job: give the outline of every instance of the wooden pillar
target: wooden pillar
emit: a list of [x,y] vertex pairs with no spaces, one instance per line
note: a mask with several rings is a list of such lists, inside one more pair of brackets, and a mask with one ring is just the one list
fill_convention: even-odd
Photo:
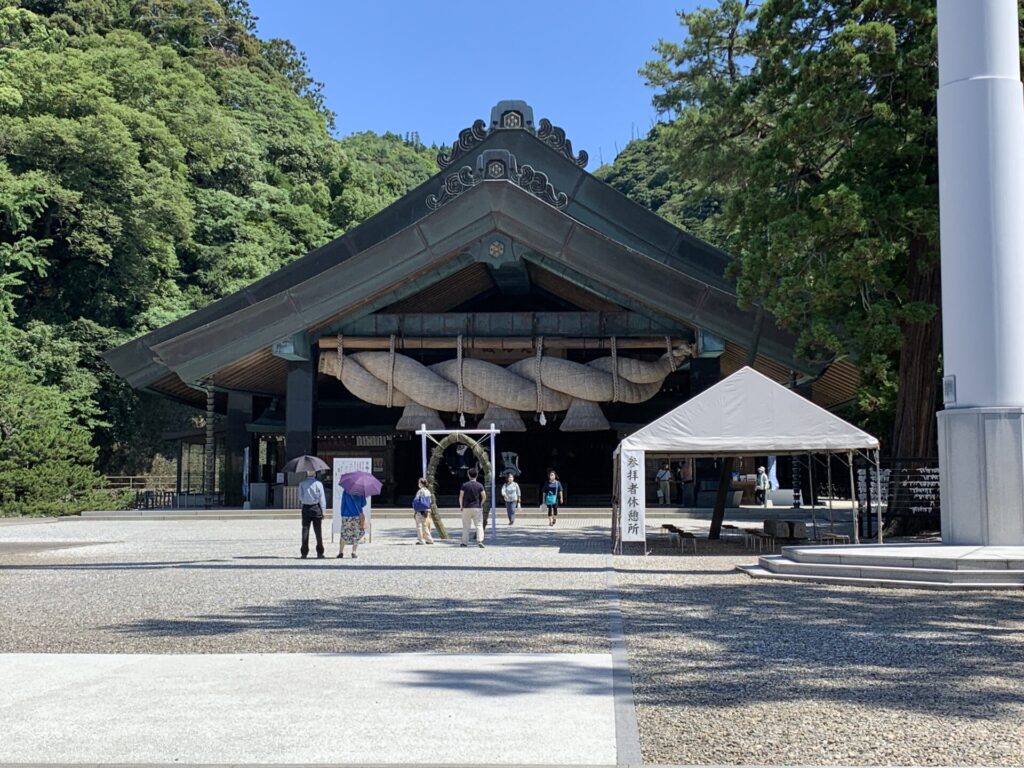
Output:
[[285,421],[285,462],[307,453],[313,456],[315,449],[316,378],[316,356],[314,352],[309,360],[287,361],[287,383]]
[[253,396],[235,392],[228,392],[227,415],[225,438],[224,501],[226,507],[239,507],[243,504],[242,483],[244,467],[244,449],[252,444],[246,425],[253,419]]

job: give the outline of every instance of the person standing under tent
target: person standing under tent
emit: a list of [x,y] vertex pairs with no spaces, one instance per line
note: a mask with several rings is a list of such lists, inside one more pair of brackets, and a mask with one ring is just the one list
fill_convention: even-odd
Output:
[[430,531],[430,517],[432,506],[432,495],[425,478],[419,478],[418,483],[418,488],[412,503],[416,525],[418,545],[434,543]]
[[671,495],[672,473],[668,462],[664,462],[656,475],[655,479],[658,484],[658,495],[662,504],[671,505]]
[[298,488],[301,507],[302,531],[301,535],[300,554],[303,559],[307,558],[309,550],[309,531],[312,524],[316,542],[317,559],[324,559],[324,548],[322,530],[322,524],[326,502],[325,490],[322,484],[316,477],[314,472],[310,471],[305,479],[300,482]]
[[517,509],[520,505],[521,499],[521,493],[520,488],[515,481],[515,476],[513,472],[509,471],[506,476],[506,482],[501,489],[502,497],[505,502],[509,525],[513,525],[515,521],[515,517]]
[[461,547],[468,547],[470,524],[475,528],[477,545],[480,548],[484,548],[484,528],[482,508],[487,499],[487,493],[482,484],[477,481],[478,471],[474,468],[470,468],[467,473],[468,479],[462,486],[459,493],[459,505],[462,516],[463,529]]
[[772,487],[764,466],[758,467],[755,482],[755,503],[767,506],[767,493]]
[[542,486],[543,502],[547,507],[549,526],[555,525],[557,521],[558,508],[560,504],[564,504],[564,491],[555,471],[551,470],[548,475],[548,481]]
[[343,491],[341,506],[341,526],[339,552],[336,558],[343,558],[346,544],[352,544],[352,558],[357,558],[357,548],[365,533],[365,516],[363,510],[366,504],[366,497]]

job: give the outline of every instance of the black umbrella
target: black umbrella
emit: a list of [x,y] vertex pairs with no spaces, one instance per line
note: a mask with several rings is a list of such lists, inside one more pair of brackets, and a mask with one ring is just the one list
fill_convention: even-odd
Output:
[[328,465],[323,461],[317,457],[309,455],[302,455],[286,463],[281,471],[288,473],[325,471],[329,469]]

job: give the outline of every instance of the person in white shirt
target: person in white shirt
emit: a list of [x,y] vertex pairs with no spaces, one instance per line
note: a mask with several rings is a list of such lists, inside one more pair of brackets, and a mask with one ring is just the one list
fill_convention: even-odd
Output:
[[417,531],[417,545],[434,543],[430,531],[430,517],[432,506],[432,495],[425,478],[420,478],[418,482],[418,489],[413,500],[413,508]]
[[669,467],[669,463],[665,462],[657,473],[655,478],[658,484],[658,496],[661,503],[667,505],[671,504],[671,491],[672,473]]
[[317,480],[314,472],[308,472],[306,478],[300,482],[298,487],[302,513],[302,529],[300,554],[303,559],[307,557],[309,550],[309,530],[311,524],[315,533],[317,558],[321,559],[325,558],[322,530],[322,522],[326,505],[326,497],[324,488],[321,482]]
[[765,471],[765,467],[761,466],[757,468],[757,474],[755,480],[755,503],[765,506],[767,506],[767,495],[771,488],[771,482]]
[[506,476],[506,482],[501,489],[502,498],[505,501],[509,525],[514,525],[516,512],[520,504],[521,496],[520,488],[515,481],[514,473],[508,472]]

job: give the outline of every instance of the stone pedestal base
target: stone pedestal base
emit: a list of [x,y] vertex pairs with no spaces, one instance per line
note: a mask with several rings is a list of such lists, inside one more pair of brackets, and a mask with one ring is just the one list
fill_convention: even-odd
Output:
[[956,408],[940,411],[938,417],[942,540],[945,545],[1024,546],[1024,408],[980,407],[976,408]]

